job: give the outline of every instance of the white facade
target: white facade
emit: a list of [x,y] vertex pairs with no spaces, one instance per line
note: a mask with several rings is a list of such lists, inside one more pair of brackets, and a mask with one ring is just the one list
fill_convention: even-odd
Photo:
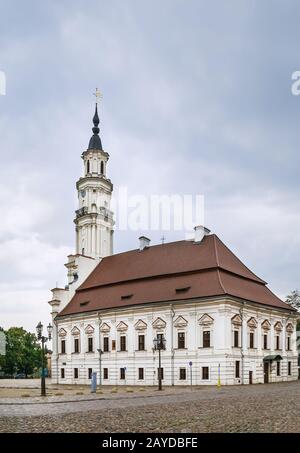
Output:
[[[162,353],[163,383],[169,385],[216,385],[219,380],[221,384],[241,384],[284,381],[297,379],[296,316],[287,310],[265,306],[228,297],[224,297],[187,301],[138,305],[133,308],[108,309],[56,318],[71,300],[76,290],[93,270],[102,258],[113,253],[113,215],[109,208],[113,186],[105,174],[109,155],[101,149],[89,149],[82,154],[84,165],[84,175],[77,183],[79,205],[74,222],[76,226],[76,253],[69,256],[66,265],[68,273],[68,285],[64,288],[53,288],[50,304],[52,308],[53,330],[52,379],[54,383],[67,384],[89,384],[92,371],[97,373],[98,381],[105,385],[156,385],[158,376],[158,352],[153,350],[153,340],[157,334],[163,334],[166,340],[166,348]],[[209,231],[203,228],[196,228],[195,240],[200,242]],[[141,249],[149,246],[149,239],[141,237]],[[99,119],[95,115],[93,131],[97,136]],[[264,361],[265,356],[280,356],[280,360]]]
[[[88,384],[91,371],[96,372],[99,384],[101,371],[101,384],[106,385],[157,385],[158,352],[153,350],[153,340],[159,332],[166,337],[166,348],[162,353],[163,381],[165,385],[190,385],[192,372],[192,385],[217,385],[219,376],[222,385],[257,383],[264,383],[266,371],[263,358],[270,355],[278,355],[282,357],[277,366],[277,361],[267,362],[269,383],[297,379],[296,315],[290,316],[282,310],[264,308],[250,303],[245,304],[231,299],[220,299],[195,302],[174,303],[115,310],[106,310],[98,313],[69,316],[54,323],[54,349],[52,357],[52,378],[54,383],[79,384]],[[180,348],[179,334],[184,334],[184,348]],[[139,338],[140,334],[144,336],[144,341],[140,341],[145,350],[139,350]],[[92,345],[92,351],[88,352],[89,340]],[[125,344],[125,351],[121,351],[121,343]],[[101,364],[98,349],[102,349]],[[75,338],[77,342],[78,352],[75,352]],[[265,345],[264,335],[268,337]],[[126,368],[124,377],[122,369]]]

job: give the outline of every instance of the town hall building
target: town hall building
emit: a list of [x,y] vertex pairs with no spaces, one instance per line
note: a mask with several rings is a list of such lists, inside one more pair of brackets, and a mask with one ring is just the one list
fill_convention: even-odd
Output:
[[69,256],[66,264],[68,279],[66,288],[52,288],[52,299],[49,303],[52,309],[53,329],[52,382],[62,384],[90,384],[93,373],[97,373],[97,383],[103,385],[156,385],[158,380],[158,353],[154,347],[154,339],[164,340],[164,348],[161,352],[161,378],[164,385],[223,385],[263,383],[296,380],[298,375],[297,362],[296,329],[297,312],[272,293],[265,282],[245,266],[216,235],[203,226],[196,226],[193,239],[161,244],[152,246],[148,238],[141,236],[137,248],[123,253],[113,254],[114,219],[110,206],[113,186],[107,175],[108,153],[103,150],[99,132],[99,118],[96,104],[93,132],[87,150],[83,152],[83,175],[77,182],[79,206],[75,214],[76,244],[75,254]]

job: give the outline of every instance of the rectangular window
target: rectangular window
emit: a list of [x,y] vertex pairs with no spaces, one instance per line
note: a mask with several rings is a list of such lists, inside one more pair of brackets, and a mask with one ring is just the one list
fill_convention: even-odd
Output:
[[159,344],[163,343],[164,335],[162,334],[157,334],[157,339]]
[[239,332],[238,330],[234,330],[234,347],[239,347]]
[[209,348],[210,346],[210,331],[203,331],[203,348]]
[[179,379],[182,380],[186,380],[186,368],[180,368],[179,373]]
[[276,368],[277,376],[280,376],[281,372],[280,374],[281,369],[280,364],[281,366],[280,361],[277,361],[276,364],[277,365]]
[[138,378],[139,380],[143,380],[144,378],[144,368],[138,368]]
[[209,367],[202,367],[202,380],[208,380],[209,378]]
[[94,338],[90,337],[88,339],[88,352],[93,352],[93,339]]
[[103,340],[103,348],[104,352],[109,352],[109,337],[104,337]]
[[63,368],[61,368],[61,378],[64,379],[65,377],[65,369]]
[[112,340],[112,350],[115,351],[116,349],[116,340]]
[[74,379],[78,379],[78,368],[74,368]]
[[103,368],[103,379],[108,379],[108,368]]
[[75,353],[79,353],[79,338],[75,338],[74,341],[74,351]]
[[120,378],[121,380],[125,380],[125,368],[120,368]]
[[144,351],[145,349],[145,335],[138,335],[138,350],[140,351]]
[[291,361],[288,361],[288,374],[290,377],[292,373],[291,372]]
[[126,337],[127,336],[123,335],[121,336],[120,337],[120,350],[122,351],[126,351]]
[[240,378],[240,361],[235,361],[235,378]]
[[[160,368],[157,369],[158,375],[158,379],[160,374],[161,374],[161,378],[163,381],[164,377],[164,369],[162,368],[158,369]],[[159,371],[160,369],[160,373]]]
[[92,379],[92,372],[93,372],[92,368],[88,368],[88,379]]
[[276,350],[279,350],[280,348],[280,339],[279,335],[276,335]]
[[288,335],[287,340],[287,350],[290,351],[291,349],[291,339]]
[[185,333],[183,332],[179,332],[178,335],[178,349],[185,349]]
[[266,349],[264,350],[268,349],[268,336],[269,335],[265,334],[263,336],[263,349]]
[[249,337],[249,345],[250,349],[253,349],[254,347],[254,333],[252,332],[250,332]]
[[61,353],[64,354],[65,354],[66,350],[66,342],[65,340],[61,340]]

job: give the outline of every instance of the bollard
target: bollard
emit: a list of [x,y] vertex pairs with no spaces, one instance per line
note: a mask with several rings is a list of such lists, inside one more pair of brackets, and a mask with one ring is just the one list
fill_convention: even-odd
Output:
[[95,372],[92,373],[91,386],[91,393],[96,393],[97,381],[97,373]]

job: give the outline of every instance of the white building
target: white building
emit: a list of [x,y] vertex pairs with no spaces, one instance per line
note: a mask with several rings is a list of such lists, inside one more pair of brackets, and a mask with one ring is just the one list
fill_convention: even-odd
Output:
[[296,312],[273,294],[262,280],[253,273],[213,234],[203,227],[196,227],[194,240],[150,246],[150,240],[141,236],[139,249],[113,255],[113,215],[110,209],[110,200],[113,187],[106,174],[109,155],[103,151],[99,133],[99,120],[96,105],[93,133],[88,149],[83,153],[84,175],[77,183],[79,208],[76,212],[76,253],[67,258],[68,284],[65,289],[53,288],[51,301],[53,324],[52,378],[54,383],[89,384],[92,372],[97,372],[98,382],[110,385],[156,385],[158,377],[158,353],[153,350],[153,339],[160,334],[166,338],[166,347],[162,354],[163,383],[169,385],[195,384],[225,384],[243,384],[297,380]]

